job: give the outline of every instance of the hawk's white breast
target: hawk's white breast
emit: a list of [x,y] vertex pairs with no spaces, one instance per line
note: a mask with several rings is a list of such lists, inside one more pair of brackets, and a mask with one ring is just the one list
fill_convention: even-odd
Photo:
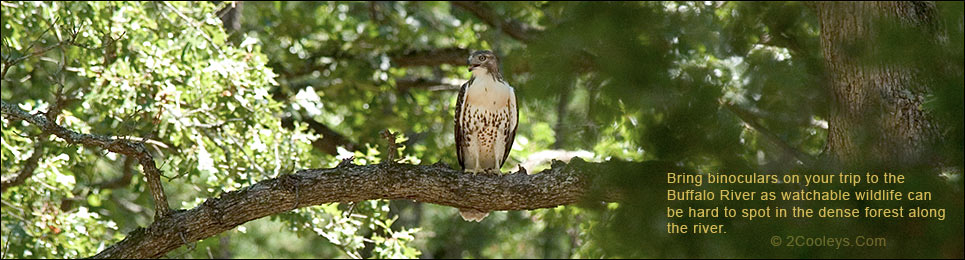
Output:
[[465,93],[460,117],[460,121],[464,143],[463,147],[459,147],[464,156],[463,163],[465,170],[472,172],[478,172],[490,169],[499,170],[508,151],[507,146],[511,146],[517,119],[517,111],[514,89],[506,83],[497,80],[487,74],[475,78],[467,88]]

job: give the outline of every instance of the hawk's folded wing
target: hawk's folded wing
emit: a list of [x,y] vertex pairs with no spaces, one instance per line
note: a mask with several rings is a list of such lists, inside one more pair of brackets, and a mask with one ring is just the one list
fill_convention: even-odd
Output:
[[474,78],[470,78],[470,80],[463,84],[460,88],[456,103],[456,107],[454,119],[455,126],[454,129],[454,137],[456,145],[457,159],[461,167],[465,170],[464,160],[464,156],[462,150],[465,145],[464,140],[464,133],[461,127],[465,103],[466,93],[468,86],[473,82]]

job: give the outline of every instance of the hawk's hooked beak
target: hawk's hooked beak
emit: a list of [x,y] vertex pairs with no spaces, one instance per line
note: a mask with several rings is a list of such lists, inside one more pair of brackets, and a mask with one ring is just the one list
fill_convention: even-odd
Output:
[[468,69],[469,72],[472,72],[473,69],[480,66],[482,64],[470,64],[469,68]]

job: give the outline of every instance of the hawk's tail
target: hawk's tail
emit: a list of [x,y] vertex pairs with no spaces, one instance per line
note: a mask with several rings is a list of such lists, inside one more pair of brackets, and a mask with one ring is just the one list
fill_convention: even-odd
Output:
[[473,209],[460,208],[459,210],[462,218],[467,221],[473,221],[480,222],[486,217],[489,215],[489,212],[485,212]]

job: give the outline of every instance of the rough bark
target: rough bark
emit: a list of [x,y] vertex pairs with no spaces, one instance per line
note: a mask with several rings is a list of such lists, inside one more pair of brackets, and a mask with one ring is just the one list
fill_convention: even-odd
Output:
[[225,193],[218,197],[209,199],[194,209],[178,211],[154,222],[151,226],[134,230],[123,240],[99,253],[93,258],[157,258],[185,244],[213,236],[253,220],[303,207],[338,202],[357,202],[375,199],[410,200],[462,208],[471,208],[483,211],[510,210],[528,210],[574,204],[591,197],[605,201],[619,200],[621,195],[617,190],[600,190],[600,167],[625,168],[624,162],[587,163],[577,160],[571,164],[554,163],[552,168],[536,174],[521,172],[502,175],[464,173],[439,163],[432,165],[384,164],[359,166],[344,162],[335,168],[305,170],[260,182],[240,190]]
[[876,164],[881,163],[896,164],[921,163],[928,159],[927,145],[935,139],[938,133],[926,114],[920,107],[924,99],[922,81],[916,78],[916,69],[905,66],[877,63],[872,60],[873,55],[880,55],[875,47],[881,45],[875,34],[885,26],[880,20],[893,20],[903,25],[935,32],[935,3],[889,2],[830,2],[814,5],[821,27],[820,41],[830,81],[833,102],[829,120],[829,131],[825,156],[833,162],[845,164],[866,163]]

